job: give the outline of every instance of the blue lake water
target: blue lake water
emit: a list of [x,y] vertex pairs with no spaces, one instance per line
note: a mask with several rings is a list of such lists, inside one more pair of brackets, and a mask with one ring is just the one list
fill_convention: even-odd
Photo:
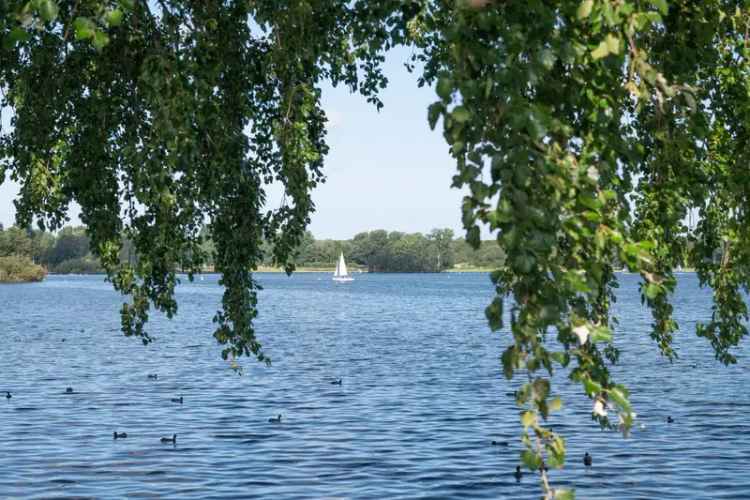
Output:
[[[0,285],[0,390],[13,392],[12,400],[0,399],[0,498],[17,497],[340,498],[540,498],[538,479],[528,473],[519,484],[512,476],[521,449],[518,410],[508,392],[515,388],[502,376],[499,357],[508,340],[508,332],[489,333],[483,312],[493,290],[484,274],[399,275],[358,275],[355,283],[333,284],[328,274],[262,274],[257,331],[273,361],[272,368],[244,359],[245,375],[237,376],[220,357],[211,321],[222,295],[215,276],[179,286],[180,312],[174,320],[153,316],[149,329],[158,341],[147,347],[120,334],[118,312],[122,300],[101,277],[52,276],[40,284]],[[739,364],[727,368],[715,361],[709,345],[693,333],[695,322],[710,315],[710,291],[699,289],[695,275],[683,274],[674,303],[681,329],[675,344],[681,359],[672,364],[660,357],[648,334],[650,314],[639,302],[636,276],[622,274],[617,307],[622,322],[615,335],[623,367],[614,370],[631,389],[640,424],[629,439],[600,429],[589,417],[592,403],[561,374],[553,388],[565,398],[565,408],[551,423],[568,438],[569,462],[564,470],[550,472],[553,485],[575,486],[579,498],[750,498],[750,409],[748,347],[738,349]],[[586,450],[594,456],[594,466],[587,470],[580,460]],[[160,437],[178,434],[176,446],[160,443]],[[268,417],[283,414],[282,425],[269,424]],[[114,431],[127,432],[127,439],[113,440]],[[509,441],[508,447],[490,446],[492,440]],[[157,381],[146,380],[148,373],[158,373]],[[169,400],[183,395],[182,406]],[[342,386],[329,384],[341,376]],[[69,385],[76,393],[63,394]]]

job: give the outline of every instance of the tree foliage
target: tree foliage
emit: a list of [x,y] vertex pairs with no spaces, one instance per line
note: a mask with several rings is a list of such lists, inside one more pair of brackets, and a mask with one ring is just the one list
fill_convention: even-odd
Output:
[[[444,134],[458,163],[455,185],[470,188],[462,209],[469,239],[477,242],[480,223],[498,232],[498,242],[508,256],[506,267],[492,274],[498,295],[486,312],[493,329],[503,327],[503,301],[510,297],[512,343],[502,355],[506,376],[521,371],[529,380],[518,392],[517,402],[526,408],[522,420],[527,431],[523,439],[546,481],[543,465],[561,466],[565,459],[563,441],[543,422],[557,406],[548,379],[558,367],[570,367],[570,376],[594,402],[592,415],[604,425],[619,425],[626,433],[635,418],[625,388],[612,379],[608,366],[619,359],[611,340],[616,320],[609,314],[617,279],[611,263],[616,259],[643,277],[640,294],[653,315],[651,335],[663,354],[672,360],[676,355],[671,346],[677,327],[669,300],[676,284],[673,271],[689,241],[694,243],[689,259],[701,281],[715,289],[713,317],[698,324],[698,334],[709,339],[722,363],[735,362],[731,350],[746,333],[747,310],[740,293],[748,284],[748,178],[746,173],[748,98],[748,12],[743,1],[618,1],[587,0],[563,2],[508,2],[470,1],[452,10],[435,1],[421,14],[418,57],[425,65],[424,81],[434,83],[439,99],[428,110],[432,127],[441,118]],[[685,227],[689,211],[697,211],[700,221],[696,228]],[[562,349],[553,350],[546,338],[553,333]],[[718,247],[724,256],[718,264],[711,258]],[[616,411],[612,422],[607,411]]]
[[[501,357],[507,377],[521,372],[529,380],[518,391],[526,442],[525,464],[540,470],[547,497],[569,495],[548,485],[544,466],[563,466],[565,442],[544,423],[559,405],[549,382],[557,367],[566,367],[592,402],[594,419],[627,430],[635,418],[625,388],[612,379],[609,367],[619,359],[612,341],[616,320],[609,314],[617,281],[613,261],[642,276],[641,295],[653,316],[651,337],[665,357],[676,357],[671,345],[678,326],[672,316],[673,270],[689,246],[688,262],[714,291],[713,315],[696,327],[724,363],[736,362],[732,350],[746,334],[747,308],[741,292],[748,287],[750,260],[747,176],[749,12],[743,0],[536,0],[525,2],[490,0],[336,1],[216,1],[160,0],[154,12],[145,0],[13,1],[0,5],[0,84],[15,115],[0,144],[5,170],[23,185],[18,217],[24,225],[38,215],[47,226],[58,227],[71,200],[79,202],[91,239],[116,288],[133,297],[123,310],[124,332],[150,339],[143,328],[150,303],[172,316],[176,266],[197,271],[205,256],[199,235],[203,220],[208,218],[225,292],[215,335],[230,353],[263,355],[252,331],[256,285],[248,271],[262,259],[261,239],[273,240],[274,258],[288,267],[313,207],[309,192],[322,180],[326,118],[320,106],[320,82],[345,83],[378,104],[376,90],[385,83],[377,65],[392,44],[412,43],[421,84],[435,85],[437,99],[427,112],[430,126],[441,125],[458,167],[453,185],[470,190],[462,206],[468,241],[479,244],[479,225],[488,225],[508,259],[492,276],[498,292],[486,313],[492,329],[500,329],[510,315],[511,344]],[[277,210],[266,210],[264,185],[275,180],[285,186],[288,202]],[[116,257],[125,233],[139,255],[138,265],[124,264]],[[687,228],[685,219],[697,212],[698,225]]]
[[[345,84],[379,105],[375,91],[385,83],[377,65],[396,34],[384,30],[393,2],[374,8],[367,3],[323,2],[314,6],[307,2],[245,1],[82,1],[15,1],[0,4],[0,85],[4,93],[3,105],[12,108],[11,130],[3,132],[0,148],[4,172],[23,185],[17,205],[18,224],[27,227],[36,216],[41,227],[56,229],[63,224],[69,202],[77,201],[94,249],[115,287],[133,299],[122,306],[123,332],[151,341],[144,327],[152,304],[170,317],[178,310],[174,295],[177,268],[198,272],[205,258],[201,229],[207,219],[215,249],[215,264],[226,291],[215,319],[217,341],[227,345],[222,355],[252,355],[266,359],[253,333],[257,286],[249,271],[262,261],[261,240],[271,240],[275,261],[292,271],[291,255],[301,238],[313,206],[309,192],[322,181],[326,117],[320,105],[320,84],[326,80]],[[273,182],[283,185],[286,200],[278,209],[265,208],[265,186]],[[132,242],[138,262],[122,262],[119,255],[125,237]]]
[[439,272],[451,268],[454,262],[453,231],[449,229],[436,229],[426,236],[420,233],[408,234],[394,231],[390,233],[384,230],[376,230],[357,234],[350,242],[350,254],[353,261],[367,267],[369,272]]

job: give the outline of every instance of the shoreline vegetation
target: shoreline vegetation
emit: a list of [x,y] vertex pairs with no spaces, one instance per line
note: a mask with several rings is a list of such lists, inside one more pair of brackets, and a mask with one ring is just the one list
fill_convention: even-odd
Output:
[[[505,257],[495,241],[483,241],[479,249],[473,249],[463,238],[455,238],[451,229],[435,229],[427,234],[377,230],[360,233],[348,240],[317,239],[307,231],[296,252],[294,261],[296,273],[333,273],[339,253],[344,252],[351,273],[357,274],[361,272],[380,273],[489,273],[504,266]],[[46,275],[87,274],[104,274],[104,269],[89,249],[89,240],[84,227],[65,227],[56,234],[13,227],[4,230],[0,224],[0,283],[16,283],[42,281]],[[270,257],[273,249],[269,244],[264,244],[264,255],[269,256],[253,271],[264,273],[284,273],[283,267],[276,266]],[[203,248],[208,256],[202,275],[214,273],[213,259],[214,247],[209,237],[204,234]],[[121,260],[134,262],[132,244],[125,239],[120,255]],[[694,272],[693,268],[677,268],[674,272]],[[622,268],[617,272],[628,272]]]
[[48,272],[41,266],[36,264],[30,259],[26,257],[14,255],[0,257],[0,283],[8,283],[12,284],[21,283],[38,282],[43,280]]
[[[428,234],[378,230],[363,232],[348,240],[316,239],[308,230],[294,253],[295,272],[334,272],[339,254],[344,254],[351,272],[394,273],[489,272],[503,265],[505,258],[496,241],[484,241],[476,251],[462,238],[456,238],[451,229],[434,229]],[[41,281],[46,275],[85,274],[103,274],[104,270],[99,261],[91,252],[85,228],[68,226],[55,233],[17,227],[4,228],[0,224],[0,257],[5,258],[0,264],[0,282]],[[273,249],[270,243],[263,243],[264,259],[254,272],[285,272],[272,261]],[[205,228],[201,235],[203,241],[201,247],[207,256],[203,274],[214,272],[213,258],[215,248]],[[132,243],[124,238],[119,258],[124,262],[137,263]]]

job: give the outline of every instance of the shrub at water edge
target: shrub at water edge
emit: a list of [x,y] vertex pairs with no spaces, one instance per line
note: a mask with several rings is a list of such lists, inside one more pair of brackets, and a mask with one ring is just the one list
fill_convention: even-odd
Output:
[[47,274],[44,268],[35,264],[27,257],[12,255],[10,256],[0,257],[0,283],[10,283],[33,282],[42,281]]

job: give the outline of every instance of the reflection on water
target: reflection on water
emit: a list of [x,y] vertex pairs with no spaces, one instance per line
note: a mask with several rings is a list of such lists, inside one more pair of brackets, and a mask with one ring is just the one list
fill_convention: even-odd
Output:
[[[118,333],[120,296],[98,277],[51,277],[42,284],[0,286],[0,390],[13,392],[13,399],[0,399],[0,497],[37,496],[139,496],[299,498],[387,498],[394,497],[539,498],[537,479],[528,474],[518,485],[513,476],[520,448],[518,413],[498,363],[508,333],[489,334],[482,312],[493,290],[486,275],[358,275],[355,283],[334,285],[326,274],[301,274],[292,276],[263,274],[258,332],[274,362],[271,368],[245,360],[245,376],[236,376],[219,356],[220,348],[213,344],[211,319],[222,295],[214,277],[180,286],[180,313],[173,322],[156,316],[149,325],[158,342],[147,347]],[[694,275],[681,275],[675,310],[682,329],[675,342],[681,359],[672,364],[660,358],[647,333],[651,315],[639,305],[636,276],[624,276],[617,306],[622,318],[616,337],[629,372],[620,379],[630,385],[641,424],[629,440],[599,429],[587,416],[592,405],[561,377],[555,388],[566,397],[566,407],[552,424],[568,437],[569,462],[565,470],[550,473],[555,484],[575,486],[580,498],[750,498],[750,474],[746,473],[750,444],[747,347],[739,352],[740,364],[727,368],[716,364],[707,344],[692,333],[695,321],[708,317],[710,292],[698,289]],[[587,471],[581,460],[585,451],[593,453],[594,466]],[[282,413],[282,424],[269,423],[268,418]],[[159,440],[178,434],[176,446]],[[491,446],[491,440],[508,441],[510,446]],[[127,438],[113,440],[114,431],[127,433]],[[170,401],[183,396],[183,405]],[[342,386],[330,384],[342,377]]]

